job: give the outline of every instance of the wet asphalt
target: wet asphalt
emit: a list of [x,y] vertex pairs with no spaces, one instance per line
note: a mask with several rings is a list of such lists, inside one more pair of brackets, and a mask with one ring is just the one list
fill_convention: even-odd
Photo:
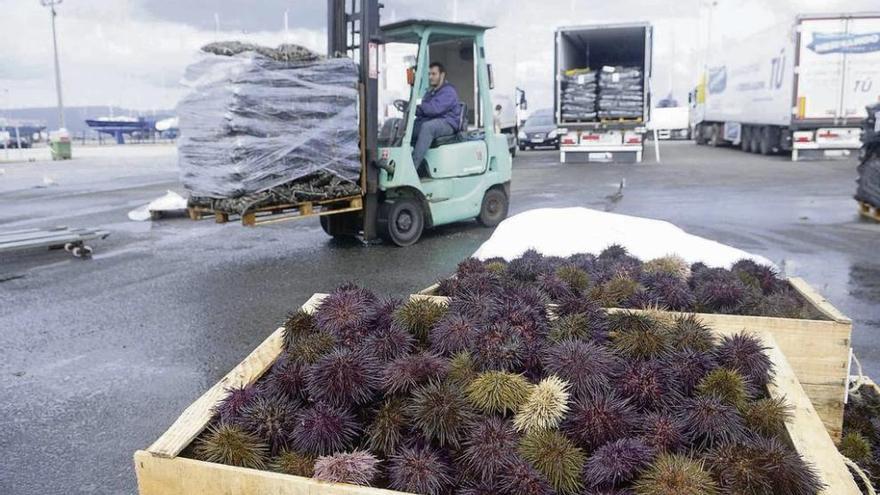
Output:
[[[419,244],[406,249],[329,240],[313,219],[256,228],[177,218],[151,222],[129,222],[126,212],[170,190],[180,190],[173,153],[154,153],[147,156],[78,160],[61,164],[8,164],[0,178],[0,230],[56,225],[103,227],[113,232],[107,240],[94,242],[95,257],[88,261],[74,259],[62,251],[30,251],[0,257],[0,494],[62,493],[129,494],[137,491],[131,455],[157,438],[192,401],[241,360],[309,296],[352,280],[387,295],[406,295],[427,286],[479,247],[492,232],[467,222],[430,231]],[[787,274],[803,277],[854,321],[853,346],[868,374],[880,377],[880,225],[859,219],[853,198],[856,161],[802,162],[679,143],[663,143],[661,164],[649,152],[643,164],[560,164],[556,151],[521,152],[514,162],[511,213],[542,207],[582,206],[670,221],[691,232],[759,254],[776,262]],[[610,200],[624,178],[623,198]]]

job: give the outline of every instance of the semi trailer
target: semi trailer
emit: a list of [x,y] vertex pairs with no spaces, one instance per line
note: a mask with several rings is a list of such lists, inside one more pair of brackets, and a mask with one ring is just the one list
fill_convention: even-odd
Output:
[[559,139],[560,161],[640,162],[643,154],[643,142],[650,116],[651,99],[652,27],[649,23],[626,23],[557,28],[554,39],[554,111]]
[[695,91],[693,132],[696,144],[733,145],[752,153],[790,152],[793,160],[844,157],[855,154],[860,145],[861,125],[866,116],[865,107],[880,97],[880,13],[866,14],[804,15],[792,17],[762,32],[743,39],[721,34],[722,42],[709,49],[705,71]]

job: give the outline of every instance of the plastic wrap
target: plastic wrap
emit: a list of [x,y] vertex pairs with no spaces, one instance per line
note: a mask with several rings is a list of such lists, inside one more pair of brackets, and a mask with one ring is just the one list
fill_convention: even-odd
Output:
[[236,198],[257,195],[299,180],[313,183],[328,174],[341,181],[356,185],[360,176],[358,104],[358,74],[356,64],[349,58],[324,59],[301,47],[287,44],[275,49],[234,42],[206,45],[197,62],[188,67],[183,83],[192,91],[177,105],[180,122],[179,157],[182,181],[193,198]]
[[859,176],[857,182],[858,186],[855,198],[866,203],[876,208],[880,208],[880,157],[876,155],[863,161],[857,168]]
[[599,118],[642,118],[644,101],[642,71],[636,67],[614,67],[606,66],[599,72],[598,81],[598,89],[597,110]]
[[596,93],[597,87],[596,74],[587,69],[574,69],[564,72],[562,80],[562,88],[561,111],[563,121],[587,121],[596,119]]

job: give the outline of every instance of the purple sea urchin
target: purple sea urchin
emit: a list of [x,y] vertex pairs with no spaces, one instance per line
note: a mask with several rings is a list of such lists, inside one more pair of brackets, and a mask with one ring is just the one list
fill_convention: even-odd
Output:
[[701,447],[709,447],[723,443],[734,442],[742,439],[747,435],[743,420],[734,406],[717,397],[709,395],[710,396],[699,396],[686,400],[684,408],[681,413],[680,419],[692,429],[695,443]]
[[585,460],[585,454],[561,433],[554,430],[535,430],[525,435],[519,444],[519,452],[522,457],[529,462],[548,479],[559,494],[576,494],[582,487],[580,476]]
[[674,381],[680,389],[684,395],[690,395],[696,387],[699,382],[711,371],[717,368],[717,363],[712,354],[704,351],[698,351],[687,349],[674,352],[666,358],[664,360]]
[[449,464],[439,452],[427,446],[410,448],[404,447],[389,459],[389,471],[390,487],[397,490],[428,495],[439,495],[446,492],[452,485],[454,480]]
[[432,382],[426,385],[416,388],[412,393],[405,407],[405,413],[412,423],[423,435],[425,439],[436,441],[439,446],[458,446],[466,425],[474,415],[459,388],[447,382]]
[[366,338],[363,348],[374,355],[381,362],[387,362],[406,355],[410,353],[415,346],[415,338],[405,329],[395,324],[390,324],[382,328],[379,328]]
[[314,463],[314,479],[330,482],[369,486],[378,472],[378,459],[367,452],[361,451],[337,453],[332,455],[319,457]]
[[811,467],[795,452],[776,438],[756,437],[750,440],[738,443],[726,443],[714,449],[707,454],[707,466],[714,475],[723,493],[767,493],[793,495],[815,495],[823,488],[823,484]]
[[677,452],[690,442],[690,433],[687,429],[687,425],[679,418],[667,413],[654,412],[646,414],[639,419],[636,434],[657,452]]
[[258,391],[256,386],[252,385],[229,389],[225,398],[215,406],[215,412],[223,423],[234,423],[239,419],[240,411],[245,407],[250,404],[257,395]]
[[273,365],[265,380],[265,387],[271,393],[282,395],[290,400],[298,400],[304,397],[306,366],[295,360],[289,354],[282,354]]
[[770,266],[760,264],[748,259],[743,259],[733,264],[730,271],[740,274],[748,274],[750,282],[754,283],[763,293],[768,295],[774,293],[782,286],[783,282],[779,279],[777,271]]
[[527,399],[519,409],[514,418],[514,427],[519,431],[530,431],[539,429],[556,428],[568,411],[569,391],[570,385],[555,375],[550,375],[533,387]]
[[255,435],[246,431],[238,426],[226,423],[222,423],[209,426],[206,432],[196,441],[193,453],[196,459],[204,461],[257,469],[265,469],[268,450],[268,445]]
[[431,380],[439,380],[444,378],[448,371],[448,361],[442,357],[429,353],[420,353],[397,358],[386,366],[382,373],[384,388],[388,393],[407,393],[418,385],[423,384]]
[[754,292],[747,286],[734,274],[724,269],[718,268],[713,268],[696,273],[692,280],[694,284],[694,294],[699,304],[714,312],[733,314],[739,312],[741,308],[751,303],[755,296]]
[[474,407],[485,413],[500,413],[515,412],[526,400],[530,394],[532,385],[521,375],[502,371],[490,371],[480,373],[466,388],[467,398]]
[[533,249],[530,249],[522,253],[520,257],[510,261],[507,266],[507,273],[517,280],[525,282],[533,282],[539,274],[548,272],[548,267],[542,254]]
[[764,387],[771,379],[773,368],[772,363],[766,352],[767,348],[757,336],[741,333],[731,336],[723,337],[717,349],[716,354],[719,364],[728,368],[739,372],[751,382],[755,387]]
[[314,473],[315,456],[304,454],[289,450],[284,449],[279,453],[277,457],[272,460],[271,465],[272,470],[282,473],[296,476],[307,477],[312,477]]
[[509,422],[497,417],[490,416],[476,420],[468,430],[463,442],[461,452],[461,458],[466,469],[473,477],[485,482],[491,481],[508,469],[514,461],[518,440],[518,436]]
[[618,377],[617,388],[625,397],[629,397],[634,404],[642,408],[652,409],[664,403],[673,403],[680,398],[680,391],[675,385],[669,368],[661,360],[650,360],[648,361],[635,361],[628,363]]
[[496,312],[497,302],[495,295],[495,288],[488,290],[479,290],[464,288],[456,293],[448,302],[449,309],[448,312],[461,315],[478,325],[481,325],[489,322],[492,315]]
[[285,349],[290,350],[293,344],[297,339],[314,332],[315,327],[313,315],[301,309],[289,314],[283,325],[284,330],[283,337]]
[[344,346],[354,346],[362,342],[370,331],[372,322],[375,318],[377,297],[371,292],[354,285],[345,285],[335,290],[327,296],[318,307],[314,315],[315,326],[318,330],[327,332],[336,339],[337,344]]
[[638,416],[630,402],[611,393],[597,395],[576,401],[562,426],[563,431],[580,446],[592,450],[606,443],[628,436],[633,430],[637,423]]
[[500,493],[514,495],[552,495],[555,493],[547,478],[527,462],[522,459],[512,463],[508,470],[501,476],[500,485],[502,489]]
[[440,354],[449,356],[468,349],[472,342],[476,331],[476,325],[474,321],[463,315],[456,313],[450,311],[433,326],[429,332],[429,345],[431,350]]
[[525,344],[516,330],[506,322],[500,321],[489,325],[479,330],[471,346],[470,352],[477,369],[484,370],[490,370],[513,371],[519,369],[523,362],[526,352]]
[[752,430],[762,435],[769,436],[779,435],[784,433],[786,429],[785,425],[790,419],[794,409],[786,402],[784,398],[765,398],[746,404],[741,408],[741,412],[747,426]]
[[618,484],[631,481],[653,461],[654,452],[642,439],[629,439],[621,439],[604,445],[596,450],[586,462],[583,473],[584,478],[595,487],[611,487]]
[[575,340],[564,340],[551,347],[545,352],[542,360],[544,369],[549,374],[553,374],[568,382],[575,397],[589,396],[600,390],[608,389],[612,378],[621,368],[622,363],[609,349],[591,342]]
[[381,369],[376,360],[370,353],[342,348],[338,349],[323,357],[310,367],[306,377],[306,386],[311,397],[317,400],[322,400],[340,406],[346,406],[354,404],[363,404],[371,400],[381,386]]
[[246,406],[241,409],[239,423],[247,430],[262,439],[269,444],[271,454],[275,455],[283,448],[288,447],[289,437],[294,428],[295,420],[294,416],[295,410],[286,399],[276,395],[267,397],[261,396],[256,397]]
[[674,310],[681,311],[691,310],[694,306],[696,302],[695,297],[687,282],[674,275],[666,273],[654,273],[652,274],[644,274],[640,280],[644,286],[645,290],[656,303]]
[[354,440],[361,431],[361,427],[351,412],[345,409],[336,408],[324,402],[319,402],[309,408],[301,409],[296,416],[296,422],[291,436],[292,446],[297,450],[316,455],[325,455],[349,448]]
[[538,289],[552,300],[556,300],[566,296],[571,290],[568,284],[556,275],[553,273],[548,273],[544,274],[540,274],[536,280],[536,285]]
[[393,397],[385,400],[376,412],[375,417],[366,430],[366,444],[371,451],[387,456],[394,452],[403,441],[408,425],[408,421],[404,413],[404,401],[400,398]]
[[661,454],[639,478],[635,485],[635,491],[637,495],[715,495],[719,493],[717,485],[701,462],[685,456],[670,454]]
[[437,303],[429,299],[421,298],[415,299],[411,299],[402,305],[394,314],[394,321],[398,324],[407,329],[413,334],[420,343],[425,344],[428,342],[428,332],[447,311],[446,306]]

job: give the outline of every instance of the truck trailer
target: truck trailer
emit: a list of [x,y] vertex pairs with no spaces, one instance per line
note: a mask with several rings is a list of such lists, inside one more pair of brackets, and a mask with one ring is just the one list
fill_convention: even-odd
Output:
[[557,28],[554,39],[554,111],[560,142],[560,161],[641,162],[644,138],[650,115],[651,97],[652,27],[649,23],[626,23]]
[[857,152],[862,122],[866,116],[866,105],[877,101],[880,94],[880,13],[865,14],[805,15],[796,16],[745,39],[724,38],[707,53],[706,69],[695,92],[693,133],[696,143],[716,146],[730,144],[753,153],[791,152],[792,160],[845,157]]

